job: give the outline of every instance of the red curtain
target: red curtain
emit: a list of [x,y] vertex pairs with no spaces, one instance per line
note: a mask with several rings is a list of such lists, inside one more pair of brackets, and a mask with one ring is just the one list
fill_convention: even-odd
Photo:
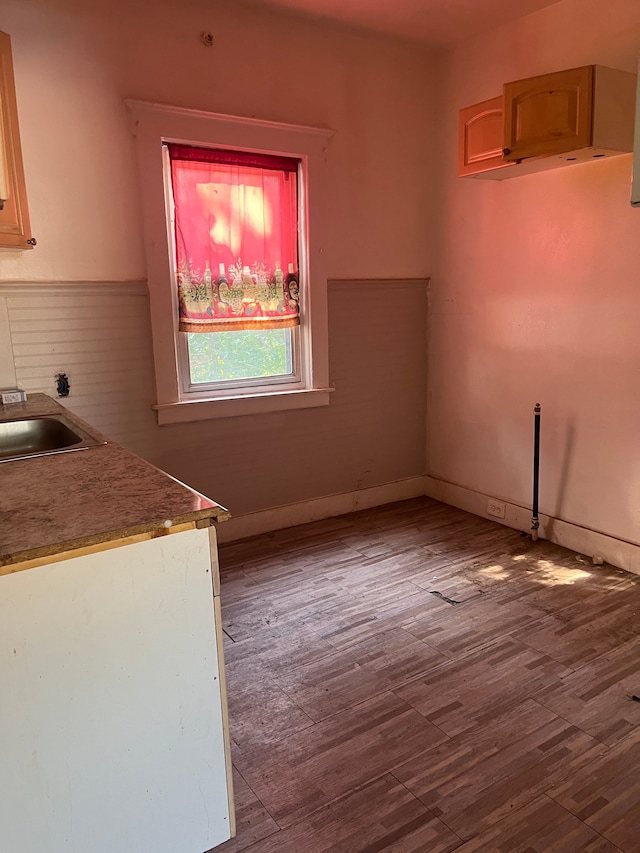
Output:
[[168,144],[175,211],[175,232],[180,331],[202,332],[295,326],[299,323],[298,244],[297,233],[297,182],[299,161],[291,158],[172,144]]

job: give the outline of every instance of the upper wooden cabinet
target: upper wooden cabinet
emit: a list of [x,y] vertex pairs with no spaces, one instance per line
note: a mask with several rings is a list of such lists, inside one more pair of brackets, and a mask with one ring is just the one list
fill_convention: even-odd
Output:
[[485,171],[507,167],[513,165],[504,161],[502,150],[504,146],[503,137],[503,97],[497,97],[460,110],[459,118],[459,153],[458,172],[459,176],[476,175]]
[[[586,66],[504,84],[504,97],[483,102],[460,111],[459,174],[498,179],[556,168],[575,162],[584,162],[633,151],[636,75],[599,66]],[[498,152],[498,120],[502,123],[500,134],[502,152]],[[501,167],[511,164],[512,168],[507,170]]]
[[[632,206],[640,208],[640,76],[637,90],[634,143],[633,172],[631,202]],[[639,64],[639,72],[640,70],[640,62]]]
[[0,195],[7,195],[3,208],[0,212],[0,248],[25,249],[32,248],[35,243],[31,234],[19,131],[10,37],[5,32],[0,32]]
[[515,161],[537,156],[570,152],[588,148],[601,149],[601,153],[631,151],[633,147],[633,127],[636,78],[634,74],[598,66],[587,66],[504,84],[505,119],[504,134],[504,159]]
[[545,154],[560,153],[589,145],[591,140],[591,126],[593,83],[593,66],[585,67],[508,83],[504,87],[504,158],[512,161]]

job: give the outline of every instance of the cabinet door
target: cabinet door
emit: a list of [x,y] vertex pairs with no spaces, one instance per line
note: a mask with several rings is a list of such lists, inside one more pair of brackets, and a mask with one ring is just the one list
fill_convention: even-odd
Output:
[[228,741],[226,732],[219,604],[213,594],[208,531],[203,529],[175,533],[14,573],[0,578],[0,683],[2,687],[2,724],[0,730],[0,850],[4,853],[69,853],[73,850],[106,853],[202,853],[231,837],[230,793],[227,772]]
[[505,117],[504,126],[504,137],[505,159],[513,161],[548,154],[557,154],[591,145],[592,125],[593,78],[594,65],[535,77],[504,84]]
[[510,165],[504,162],[502,154],[503,142],[503,98],[501,96],[461,109],[459,116],[459,151],[458,172],[459,176],[473,175]]
[[0,248],[12,248],[25,249],[32,248],[30,226],[19,132],[10,38],[6,33],[0,32],[0,194],[8,196],[0,213]]
[[633,170],[631,200],[632,206],[640,208],[640,63],[639,61],[636,101],[635,122],[635,140],[633,162]]

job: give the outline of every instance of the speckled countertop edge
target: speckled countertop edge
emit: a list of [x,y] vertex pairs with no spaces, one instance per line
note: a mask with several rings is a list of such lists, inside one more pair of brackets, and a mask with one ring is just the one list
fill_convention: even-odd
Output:
[[25,418],[61,414],[70,422],[106,444],[70,452],[0,462],[0,566],[6,566],[143,533],[165,531],[164,522],[171,521],[173,525],[204,519],[223,521],[231,516],[227,510],[104,436],[54,400],[43,394],[34,394],[26,402],[0,406],[0,420]]

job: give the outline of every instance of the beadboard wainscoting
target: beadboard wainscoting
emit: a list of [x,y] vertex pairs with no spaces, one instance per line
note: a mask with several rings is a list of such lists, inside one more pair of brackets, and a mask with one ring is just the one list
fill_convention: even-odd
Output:
[[[13,365],[3,363],[0,369],[4,385],[15,384],[29,393],[42,392],[57,398],[55,376],[65,372],[70,379],[70,395],[59,401],[110,437],[146,457],[154,456],[155,418],[151,407],[153,403],[153,381],[147,288],[144,282],[102,283],[46,283],[0,283],[0,325],[3,313],[10,329],[5,341],[9,341]],[[7,359],[7,342],[0,355]]]
[[261,516],[259,529],[286,524],[294,506],[295,524],[363,505],[383,503],[415,494],[425,473],[426,419],[427,279],[411,280],[336,280],[329,283],[329,333],[331,401],[328,407],[158,427],[153,409],[154,389],[147,286],[142,283],[0,283],[0,370],[4,385],[16,384],[31,393],[39,391],[55,396],[55,373],[66,372],[71,382],[71,396],[60,401],[97,428],[182,481],[228,506],[235,518],[285,507],[288,511]]

